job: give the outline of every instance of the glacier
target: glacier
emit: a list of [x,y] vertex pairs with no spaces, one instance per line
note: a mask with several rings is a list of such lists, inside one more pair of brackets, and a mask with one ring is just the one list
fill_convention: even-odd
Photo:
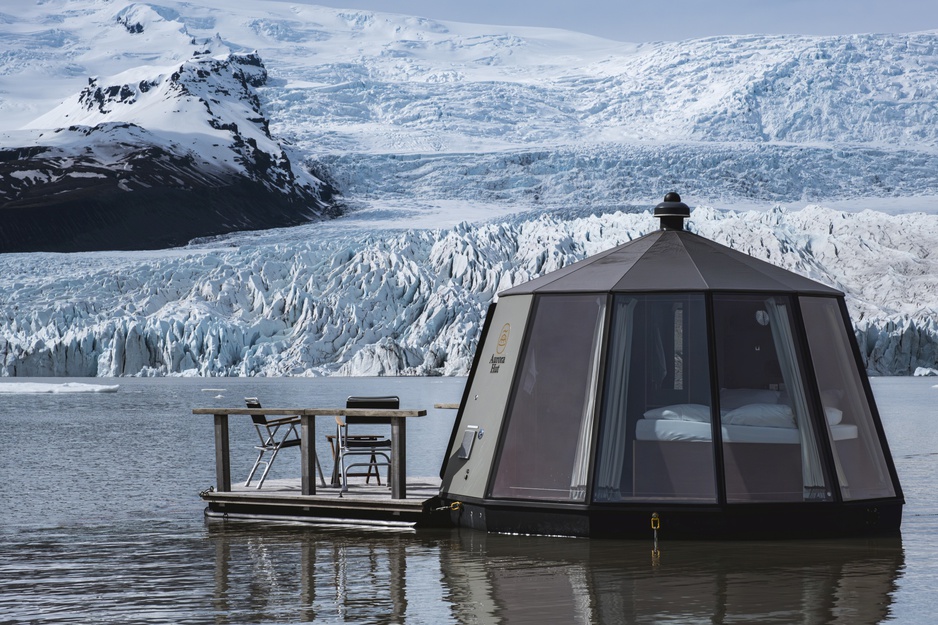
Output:
[[[656,229],[648,210],[668,191],[678,191],[694,209],[691,228],[707,237],[845,291],[865,365],[872,374],[907,374],[938,367],[935,250],[938,233],[938,32],[841,36],[726,36],[679,42],[626,43],[559,30],[458,24],[415,17],[256,0],[50,1],[5,7],[0,18],[5,67],[0,74],[0,150],[90,131],[173,137],[178,144],[196,144],[194,155],[237,169],[243,159],[214,145],[231,120],[279,163],[275,187],[333,189],[347,214],[325,222],[195,239],[186,246],[147,251],[57,253],[0,253],[0,376],[461,375],[467,373],[487,308],[499,291]],[[171,87],[166,68],[184,67],[201,100],[155,98]],[[4,171],[14,187],[36,178],[11,156]],[[225,70],[204,85],[196,80],[209,65]]]
[[[463,375],[468,372],[487,308],[502,290],[647,233],[658,226],[649,212],[615,212],[576,217],[524,213],[496,221],[462,222],[448,229],[367,229],[334,226],[328,237],[315,225],[228,237],[161,252],[0,255],[0,376],[72,376],[187,375],[192,376]],[[845,212],[812,205],[801,210],[729,211],[697,206],[688,227],[701,235],[845,291],[864,360],[871,373],[905,375],[938,362],[938,263],[931,251],[938,236],[938,219],[926,213]]]

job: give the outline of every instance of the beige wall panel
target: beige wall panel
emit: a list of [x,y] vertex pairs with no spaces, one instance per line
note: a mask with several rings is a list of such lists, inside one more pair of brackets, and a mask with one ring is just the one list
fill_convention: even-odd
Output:
[[[482,350],[478,365],[458,427],[453,447],[448,452],[448,459],[443,479],[442,492],[452,498],[462,496],[483,498],[490,473],[513,379],[519,361],[523,334],[530,310],[533,296],[525,295],[503,298],[499,300]],[[460,451],[468,447],[472,438],[468,458],[459,458]]]

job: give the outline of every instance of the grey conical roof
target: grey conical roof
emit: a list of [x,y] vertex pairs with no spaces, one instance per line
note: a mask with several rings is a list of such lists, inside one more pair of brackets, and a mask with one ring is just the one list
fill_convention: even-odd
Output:
[[611,249],[502,292],[498,296],[540,293],[597,292],[726,291],[779,292],[832,296],[843,295],[840,291],[732,249],[695,234],[682,230],[658,230],[633,241]]

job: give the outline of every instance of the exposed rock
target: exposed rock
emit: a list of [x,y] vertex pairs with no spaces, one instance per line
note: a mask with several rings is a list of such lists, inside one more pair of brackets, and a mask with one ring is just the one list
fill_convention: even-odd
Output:
[[[182,245],[193,239],[244,230],[291,226],[340,214],[333,187],[294,165],[285,150],[273,139],[254,87],[266,81],[266,70],[257,54],[232,54],[219,58],[198,54],[170,72],[120,83],[105,83],[94,77],[74,100],[31,124],[37,128],[26,135],[29,146],[0,149],[0,252],[156,249]],[[190,128],[188,134],[174,131],[177,124]]]

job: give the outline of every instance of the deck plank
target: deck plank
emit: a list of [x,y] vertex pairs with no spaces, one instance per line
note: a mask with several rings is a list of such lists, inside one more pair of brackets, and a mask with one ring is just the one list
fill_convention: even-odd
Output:
[[366,484],[364,479],[350,481],[348,493],[341,493],[338,487],[318,487],[315,495],[303,495],[300,479],[268,479],[261,489],[236,485],[229,492],[209,491],[201,492],[201,498],[209,504],[209,510],[216,515],[230,510],[237,511],[239,518],[255,516],[265,519],[280,516],[295,518],[300,515],[319,520],[338,517],[345,521],[356,518],[370,520],[383,519],[389,521],[406,519],[414,523],[419,523],[433,514],[434,498],[438,495],[441,482],[439,478],[409,478],[407,484],[408,497],[404,499],[393,499],[388,485]]

